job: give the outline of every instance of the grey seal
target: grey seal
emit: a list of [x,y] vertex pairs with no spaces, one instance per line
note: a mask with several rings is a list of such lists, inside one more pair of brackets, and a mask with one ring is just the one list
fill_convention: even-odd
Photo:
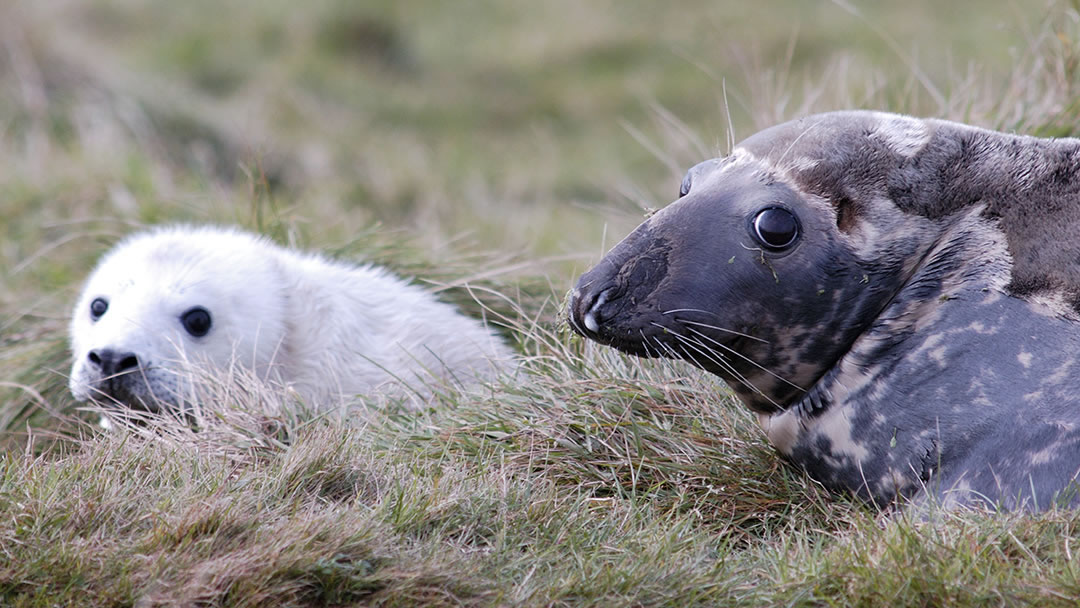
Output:
[[512,352],[484,322],[468,317],[415,284],[371,264],[349,264],[277,245],[260,236],[227,226],[161,226],[127,237],[106,254],[86,282],[71,317],[70,334],[73,359],[69,386],[78,401],[94,401],[121,411],[185,411],[196,401],[204,372],[247,373],[294,391],[306,404],[326,409],[346,404],[356,395],[392,398],[415,407],[426,405],[435,390],[484,383],[517,366]]
[[742,142],[727,157],[704,161],[688,171],[677,200],[651,216],[579,279],[567,302],[570,325],[583,336],[639,356],[681,358],[721,377],[751,410],[778,451],[827,487],[855,494],[882,508],[908,502],[1042,509],[1078,502],[1075,487],[1080,465],[1080,324],[1080,140],[1040,138],[1002,133],[951,122],[872,112],[850,111],[814,115],[767,129]]

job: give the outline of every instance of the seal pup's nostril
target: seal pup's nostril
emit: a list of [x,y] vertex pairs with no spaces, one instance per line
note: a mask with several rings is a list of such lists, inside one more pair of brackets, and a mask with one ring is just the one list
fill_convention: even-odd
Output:
[[123,353],[115,357],[120,360],[116,364],[116,372],[119,373],[127,371],[139,367],[139,362],[137,356],[133,353]]
[[92,364],[100,369],[103,376],[107,377],[126,372],[136,368],[139,366],[138,358],[133,352],[125,352],[119,353],[109,348],[97,350],[91,350],[88,355],[88,359]]

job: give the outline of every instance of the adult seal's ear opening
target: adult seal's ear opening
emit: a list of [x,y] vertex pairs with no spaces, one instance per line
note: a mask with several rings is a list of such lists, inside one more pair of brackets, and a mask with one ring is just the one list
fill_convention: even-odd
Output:
[[[740,144],[729,157],[704,162],[689,171],[680,188],[680,198],[645,221],[578,280],[567,307],[572,327],[584,336],[639,356],[681,358],[722,377],[759,417],[770,439],[783,454],[831,487],[848,490],[884,506],[904,497],[932,495],[955,502],[1000,501],[1007,506],[1049,505],[1080,468],[1080,410],[1070,366],[1080,341],[1074,319],[1080,284],[1080,230],[1080,142],[1009,135],[953,123],[870,112],[845,112],[812,116],[763,131]],[[1007,441],[996,432],[1021,426]]]

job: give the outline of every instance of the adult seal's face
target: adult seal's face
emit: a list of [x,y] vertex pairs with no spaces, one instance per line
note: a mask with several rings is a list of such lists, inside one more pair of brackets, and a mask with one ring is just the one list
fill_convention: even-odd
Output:
[[949,123],[930,125],[915,119],[867,113],[842,113],[813,117],[766,130],[744,142],[730,157],[703,162],[689,171],[680,189],[680,198],[648,219],[579,279],[571,297],[569,316],[572,327],[585,336],[636,355],[680,357],[724,378],[748,406],[761,413],[772,413],[797,400],[835,363],[900,290],[944,227],[927,212],[918,214],[889,198],[912,177],[902,171],[917,153],[930,147],[933,132],[967,128]]
[[797,399],[823,372],[832,356],[847,346],[858,331],[855,311],[879,307],[888,296],[860,282],[864,273],[889,274],[890,269],[862,268],[838,233],[833,218],[822,201],[807,198],[753,163],[730,158],[702,163],[689,172],[679,200],[653,216],[622,241],[596,267],[582,276],[570,299],[570,323],[580,334],[638,356],[678,356],[726,379],[748,405],[765,414]]
[[636,355],[681,357],[727,380],[746,403],[759,412],[773,412],[800,397],[857,336],[894,292],[903,264],[860,263],[849,240],[838,230],[835,213],[827,202],[800,192],[754,159],[737,156],[708,161],[692,169],[684,180],[679,199],[650,218],[608,253],[601,263],[581,277],[572,295],[569,312],[572,327],[585,336]]

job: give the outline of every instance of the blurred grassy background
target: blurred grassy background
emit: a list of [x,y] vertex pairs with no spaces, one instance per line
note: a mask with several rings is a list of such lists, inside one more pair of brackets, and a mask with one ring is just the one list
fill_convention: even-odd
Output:
[[560,294],[583,268],[639,221],[644,210],[670,201],[686,168],[764,126],[812,111],[863,106],[954,118],[1002,128],[1071,133],[1075,14],[1066,3],[1016,1],[865,3],[770,0],[752,3],[692,0],[675,4],[568,0],[537,3],[319,0],[299,6],[282,0],[233,2],[102,0],[38,2],[11,0],[0,5],[0,213],[0,380],[25,379],[24,370],[63,381],[24,351],[49,350],[46,359],[61,369],[63,322],[83,276],[112,241],[142,224],[173,221],[241,223],[286,241],[351,257],[369,257],[425,279],[468,278],[508,264],[505,279],[541,281]]

